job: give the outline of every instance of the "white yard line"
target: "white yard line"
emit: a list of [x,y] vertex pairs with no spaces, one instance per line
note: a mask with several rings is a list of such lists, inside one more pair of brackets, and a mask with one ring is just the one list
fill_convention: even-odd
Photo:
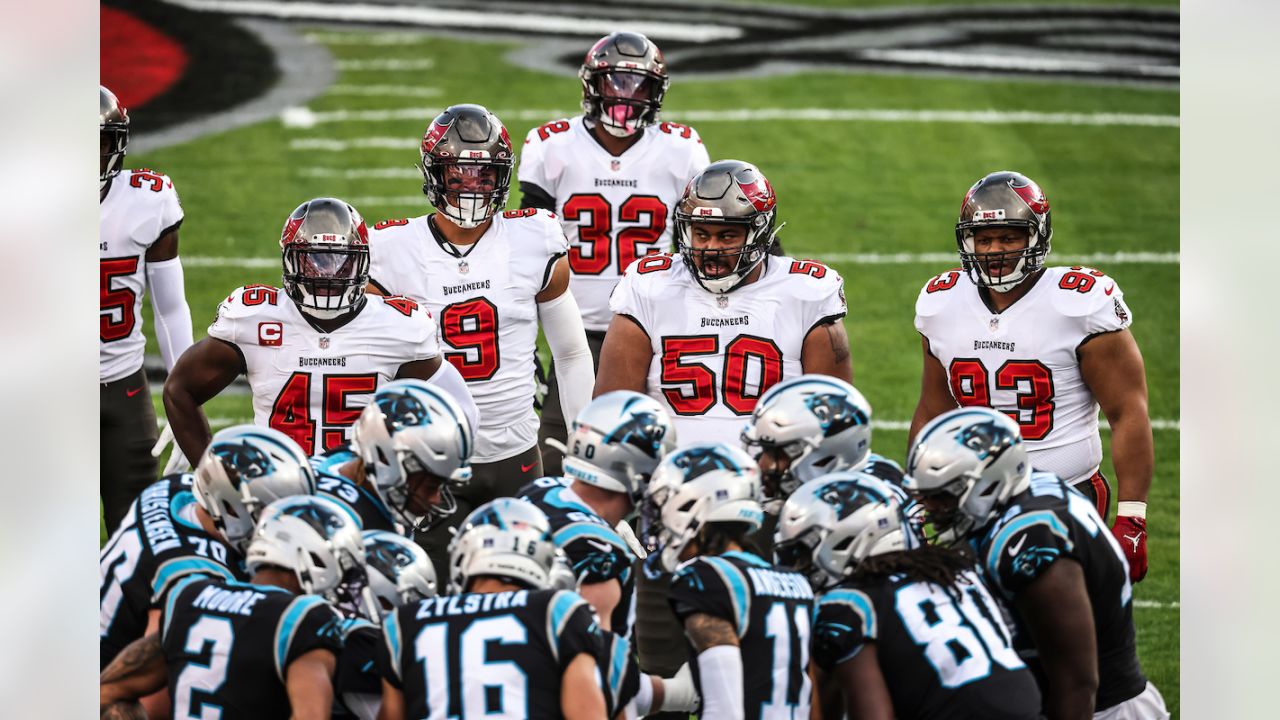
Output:
[[977,54],[966,52],[920,49],[887,49],[869,48],[856,51],[856,56],[877,61],[958,68],[1051,72],[1078,72],[1094,74],[1121,69],[1150,77],[1179,78],[1180,70],[1178,65],[1133,65],[1093,61],[1055,58],[1036,58],[1020,55]]
[[338,95],[384,97],[401,97],[424,98],[440,96],[441,92],[439,88],[432,87],[397,85],[349,85],[342,84],[329,87],[329,94]]
[[[432,69],[435,65],[433,58],[412,58],[408,59],[392,58],[375,58],[371,59],[358,59],[336,60],[334,64],[339,71],[411,71]],[[314,37],[309,34],[308,38]],[[345,35],[340,37],[349,37]]]
[[369,179],[402,179],[413,178],[421,180],[422,176],[421,172],[410,165],[405,167],[363,168],[349,168],[345,169],[317,167],[301,168],[300,173],[303,177],[318,178]]
[[[872,420],[872,428],[890,431],[907,431],[910,427],[910,420]],[[1171,431],[1180,432],[1180,419],[1152,418],[1151,423],[1153,431]],[[1100,419],[1099,423],[1101,430],[1109,432],[1111,428],[1105,419]]]
[[1140,599],[1135,599],[1133,602],[1135,608],[1144,609],[1180,609],[1180,601],[1174,601],[1168,602]]
[[420,145],[420,139],[413,137],[368,137],[345,140],[317,137],[291,139],[289,147],[294,150],[314,150],[328,152],[344,152],[350,149],[372,149],[411,150],[418,149]]
[[[1180,118],[1176,115],[1163,115],[1116,113],[1084,113],[976,110],[845,109],[837,108],[756,108],[758,109],[696,110],[664,113],[665,119],[690,122],[769,122],[783,120],[846,122],[1020,124],[1086,126],[1134,126],[1179,128]],[[307,128],[322,124],[342,122],[384,122],[406,120],[427,121],[443,109],[430,107],[359,110],[313,111],[304,106],[285,109],[280,120],[288,127]],[[496,110],[495,114],[506,122],[550,120],[573,115],[575,111],[550,109],[516,109],[512,110]]]
[[[262,16],[291,20],[333,21],[352,23],[385,23],[418,26],[426,28],[461,27],[491,31],[504,30],[558,34],[600,36],[617,30],[618,20],[605,17],[573,17],[542,14],[486,11],[360,3],[288,2],[265,0],[168,0],[174,4],[198,11]],[[701,23],[679,23],[656,21],[627,22],[627,29],[655,38],[702,43],[736,39],[743,35],[742,29],[730,26]],[[363,43],[368,35],[358,35]],[[312,37],[324,37],[319,32]]]

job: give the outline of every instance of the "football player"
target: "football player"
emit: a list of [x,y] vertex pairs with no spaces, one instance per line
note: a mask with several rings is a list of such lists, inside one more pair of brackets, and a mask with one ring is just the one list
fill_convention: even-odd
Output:
[[451,488],[463,486],[470,477],[470,456],[474,448],[473,428],[454,398],[426,381],[408,379],[395,381],[379,388],[354,425],[352,442],[311,460],[316,471],[319,491],[350,507],[360,518],[363,530],[386,530],[411,537],[457,509]]
[[166,176],[148,169],[125,170],[123,164],[129,137],[129,116],[115,95],[100,85],[100,428],[101,466],[100,489],[106,531],[114,532],[134,499],[157,478],[158,471],[151,449],[157,440],[155,413],[143,367],[145,340],[142,330],[142,301],[145,290],[150,289],[157,341],[166,369],[172,369],[175,361],[192,343],[192,321],[184,290],[184,273],[179,256],[178,230],[185,217],[172,181]]
[[531,208],[504,212],[515,156],[505,128],[493,114],[479,105],[462,104],[450,107],[432,121],[422,141],[420,155],[424,193],[437,212],[419,217],[377,223],[371,236],[372,258],[371,284],[379,291],[404,294],[425,306],[439,320],[445,356],[463,375],[481,412],[470,484],[456,493],[461,512],[425,533],[422,541],[439,569],[445,564],[450,530],[473,508],[497,497],[513,496],[520,487],[542,475],[537,438],[539,420],[533,405],[535,394],[535,358],[539,325],[543,329],[565,389],[560,400],[566,417],[574,417],[590,399],[594,373],[578,307],[568,287],[569,273],[565,235],[551,212]]
[[[661,50],[643,34],[616,31],[597,41],[588,51],[580,69],[583,115],[557,120],[529,130],[518,166],[522,208],[542,208],[556,213],[569,243],[570,287],[582,313],[588,343],[597,361],[610,320],[609,297],[624,269],[637,257],[671,248],[671,210],[689,181],[710,163],[707,151],[694,128],[658,120],[670,79]],[[559,406],[559,384],[553,365],[544,399],[539,432],[545,473],[559,476],[562,453],[544,440],[549,437],[565,442],[567,421]]]
[[506,497],[478,507],[464,522],[450,549],[450,590],[458,595],[434,598],[403,606],[386,617],[383,627],[385,642],[378,655],[383,684],[381,719],[474,717],[497,713],[519,717],[603,718],[606,714],[606,699],[597,678],[597,658],[608,635],[596,626],[588,603],[572,591],[548,589],[555,550],[546,516],[526,501]]
[[351,427],[379,385],[397,378],[431,379],[441,363],[435,325],[428,311],[407,297],[366,297],[369,266],[368,232],[362,217],[350,204],[336,198],[317,198],[299,205],[286,220],[281,235],[284,290],[262,284],[237,288],[221,305],[207,337],[191,347],[175,365],[165,385],[165,407],[178,442],[187,457],[199,457],[209,439],[208,425],[200,406],[230,384],[241,373],[246,374],[252,389],[255,423],[285,432],[309,455],[347,443]]
[[343,624],[343,648],[337,659],[337,669],[334,678],[334,718],[358,717],[362,720],[374,720],[381,705],[381,682],[376,665],[377,652],[382,643],[381,618],[403,605],[417,602],[438,595],[436,575],[428,557],[420,547],[401,535],[379,530],[367,530],[362,533],[366,562],[366,584],[368,589],[359,617],[348,617]]
[[1035,720],[1040,717],[1041,698],[1035,680],[1010,643],[1011,634],[1002,617],[1002,610],[979,578],[970,555],[944,547],[922,544],[893,486],[864,472],[842,471],[809,481],[790,495],[781,511],[776,545],[779,564],[805,573],[819,598],[812,631],[812,665],[823,717],[922,719],[926,718]]
[[689,657],[702,702],[699,716],[706,719],[739,718],[754,720],[779,714],[800,719],[810,715],[810,681],[807,669],[813,593],[803,575],[773,566],[754,553],[748,536],[761,525],[759,469],[741,449],[724,444],[705,444],[686,447],[666,457],[653,473],[641,513],[643,534],[665,571],[673,573],[669,597],[670,606],[683,625]]
[[1034,471],[1017,423],[1005,413],[980,406],[948,410],[921,428],[908,457],[906,486],[923,506],[938,542],[972,542],[989,585],[1000,592],[1016,611],[1016,642],[1023,657],[1038,656],[1031,668],[1040,675],[1045,714],[1051,719],[1087,716],[1112,719],[1161,720],[1169,718],[1158,690],[1144,677],[1136,654],[1131,583],[1125,556],[1091,501],[1053,474]]
[[247,555],[252,584],[222,582],[194,575],[177,584],[165,602],[161,629],[131,644],[101,673],[100,700],[104,718],[127,708],[137,698],[169,684],[177,717],[264,718],[328,719],[333,699],[332,677],[341,643],[341,616],[321,595],[331,597],[348,578],[363,573],[364,550],[356,523],[342,509],[322,497],[290,497],[265,507]]
[[675,209],[675,237],[681,257],[658,253],[639,259],[629,267],[612,295],[611,308],[614,313],[602,351],[595,395],[622,388],[651,395],[671,411],[681,444],[715,442],[740,436],[743,418],[751,413],[761,395],[777,382],[806,373],[826,374],[849,381],[852,373],[848,341],[842,321],[846,311],[841,277],[836,271],[816,262],[767,255],[775,237],[776,197],[765,176],[751,164],[735,160],[714,162],[689,183]]
[[1117,516],[1112,530],[1127,556],[1131,580],[1137,582],[1147,574],[1146,503],[1152,479],[1154,455],[1143,357],[1129,329],[1133,317],[1114,279],[1088,267],[1044,267],[1052,235],[1050,206],[1044,192],[1030,178],[1004,170],[983,177],[965,194],[955,232],[963,266],[932,278],[922,290],[916,304],[916,329],[921,333],[924,360],[920,398],[910,428],[913,439],[928,420],[957,405],[995,407],[1017,420],[1034,467],[1061,477],[1092,500],[1100,516],[1107,518],[1111,490],[1101,471],[1102,451],[1098,423],[1099,407],[1111,424],[1113,460],[1118,482]]

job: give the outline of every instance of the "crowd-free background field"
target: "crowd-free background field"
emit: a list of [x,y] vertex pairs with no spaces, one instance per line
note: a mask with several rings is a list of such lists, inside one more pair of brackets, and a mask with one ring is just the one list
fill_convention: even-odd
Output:
[[[992,170],[1015,169],[1037,180],[1050,198],[1054,221],[1052,264],[1089,264],[1116,278],[1135,316],[1133,330],[1146,358],[1157,467],[1149,509],[1151,573],[1134,591],[1140,658],[1176,715],[1179,696],[1179,148],[1176,64],[1171,83],[1098,82],[1085,79],[864,72],[818,68],[790,74],[685,76],[675,58],[663,118],[695,126],[714,159],[739,158],[758,164],[777,190],[787,254],[826,261],[845,277],[856,384],[874,405],[876,451],[903,460],[907,425],[918,396],[921,343],[912,325],[913,303],[923,282],[956,264],[953,228],[961,198],[971,183]],[[483,103],[502,117],[517,144],[531,127],[578,112],[580,90],[577,78],[512,62],[535,38],[427,34],[420,28],[363,28],[294,24],[296,38],[323,46],[333,56],[336,79],[317,98],[268,120],[149,152],[130,153],[128,167],[148,166],[173,177],[187,213],[180,245],[197,339],[202,338],[219,302],[240,284],[279,282],[278,230],[291,209],[313,196],[332,195],[351,201],[369,221],[429,213],[415,166],[419,136],[437,109],[458,101]],[[212,400],[205,408],[215,428],[253,418],[244,389]],[[1127,5],[1176,11],[1177,3],[1147,0]],[[991,115],[927,115],[923,111],[993,111]],[[156,355],[149,308],[144,313],[150,355]],[[848,6],[834,0],[810,0],[816,7]],[[592,38],[576,38],[583,52]],[[157,414],[164,412],[154,385]]]

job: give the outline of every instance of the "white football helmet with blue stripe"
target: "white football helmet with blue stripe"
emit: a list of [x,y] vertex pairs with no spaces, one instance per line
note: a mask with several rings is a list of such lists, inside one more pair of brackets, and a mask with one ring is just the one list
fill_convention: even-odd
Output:
[[[372,481],[377,492],[399,522],[409,528],[422,531],[435,521],[453,514],[457,509],[452,490],[470,481],[472,472],[470,461],[474,448],[474,438],[464,412],[448,394],[421,380],[405,379],[389,383],[379,388],[356,422],[353,431],[353,448],[363,461],[366,474]],[[423,471],[445,480],[440,502],[423,513],[408,508],[413,494],[409,485],[410,474]]]
[[920,429],[909,454],[905,489],[925,507],[937,507],[939,495],[956,499],[954,508],[927,511],[926,519],[940,542],[960,542],[971,530],[984,526],[998,515],[1010,497],[1029,487],[1032,467],[1017,423],[1005,413],[989,408],[976,406],[954,409],[939,416]]
[[316,482],[312,466],[302,449],[284,433],[271,428],[252,425],[238,425],[223,430],[214,435],[194,472],[193,493],[198,503],[208,514],[227,542],[243,553],[253,533],[255,524],[263,507],[278,499],[298,495],[315,495]]
[[264,509],[246,556],[247,569],[252,573],[267,565],[294,571],[305,594],[323,595],[334,601],[341,601],[336,592],[340,586],[352,586],[361,582],[365,560],[365,552],[357,522],[334,501],[318,496],[297,496],[274,501]]
[[764,520],[760,502],[760,475],[756,463],[742,450],[724,443],[693,445],[669,454],[653,473],[641,511],[641,533],[651,553],[660,553],[660,563],[667,572],[673,572],[680,563],[679,556],[705,525],[715,523],[743,523],[753,530],[758,529]]
[[787,500],[780,513],[775,539],[775,558],[779,564],[805,574],[815,591],[820,591],[849,575],[861,561],[869,557],[918,547],[919,540],[903,510],[903,497],[901,491],[882,480],[863,472],[843,471],[804,483]]
[[551,533],[550,522],[544,512],[528,501],[514,498],[499,498],[475,509],[463,522],[450,545],[450,595],[465,592],[470,579],[477,576],[492,576],[522,584],[534,589],[545,589],[551,587],[553,563],[556,557],[556,549]]
[[649,478],[663,457],[676,448],[675,429],[667,412],[655,399],[632,391],[618,390],[597,397],[581,410],[570,426],[563,464],[564,476],[607,490],[627,494],[634,505],[640,503]]
[[368,587],[374,596],[365,600],[377,603],[377,608],[365,608],[366,617],[376,622],[384,615],[402,605],[437,596],[437,581],[434,567],[424,550],[414,542],[398,534],[382,530],[369,530],[362,533]]
[[767,509],[774,513],[792,492],[802,484],[828,473],[862,467],[871,452],[871,406],[860,392],[847,382],[825,375],[807,374],[779,383],[771,388],[760,398],[742,435],[742,443],[754,458],[768,449],[781,449],[790,461],[789,466],[770,482],[765,483],[766,490],[774,489],[779,495],[769,498]]

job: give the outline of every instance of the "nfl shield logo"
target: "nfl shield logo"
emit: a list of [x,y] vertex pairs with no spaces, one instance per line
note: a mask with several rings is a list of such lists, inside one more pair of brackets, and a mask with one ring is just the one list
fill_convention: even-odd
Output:
[[715,500],[728,500],[728,491],[724,489],[717,489],[715,492]]
[[329,337],[325,336],[321,336],[319,340],[319,349],[328,349],[330,341]]
[[723,309],[727,307],[729,301],[727,296],[723,295],[718,295],[716,299],[718,306]]
[[611,161],[611,171],[617,172],[620,170],[621,164],[619,160],[615,159]]
[[459,273],[463,274],[467,274],[469,271],[469,264],[464,260],[460,260],[458,264],[458,269]]

